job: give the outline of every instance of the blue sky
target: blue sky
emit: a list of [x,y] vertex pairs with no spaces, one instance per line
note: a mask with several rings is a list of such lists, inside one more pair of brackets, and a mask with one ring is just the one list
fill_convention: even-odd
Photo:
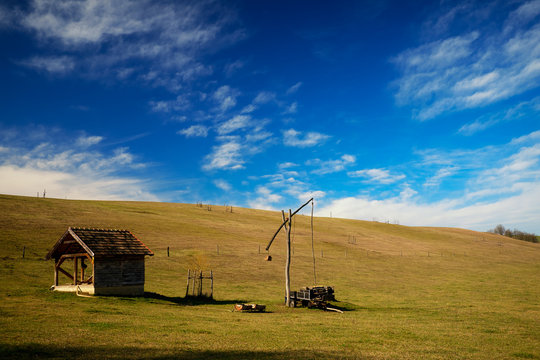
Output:
[[452,226],[484,231],[498,224],[540,234],[540,1],[340,1],[331,3],[323,1],[82,1],[38,0],[29,2],[7,1],[0,2],[1,79],[0,116],[0,193],[34,196],[46,189],[48,197],[75,199],[111,199],[223,204],[264,209],[293,209],[314,195],[317,215],[383,221],[408,225]]

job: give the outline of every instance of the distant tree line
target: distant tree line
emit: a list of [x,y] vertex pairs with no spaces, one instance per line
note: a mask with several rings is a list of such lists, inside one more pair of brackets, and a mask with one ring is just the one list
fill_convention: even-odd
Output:
[[513,230],[507,229],[501,224],[498,224],[495,228],[488,230],[488,232],[505,236],[516,239],[536,243],[540,242],[539,241],[537,234],[524,232],[516,229]]

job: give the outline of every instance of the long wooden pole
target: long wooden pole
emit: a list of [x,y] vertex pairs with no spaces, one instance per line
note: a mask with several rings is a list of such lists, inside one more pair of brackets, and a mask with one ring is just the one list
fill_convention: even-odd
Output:
[[292,218],[291,209],[289,209],[289,223],[287,231],[287,252],[285,272],[286,282],[285,281],[286,293],[286,306],[289,307],[291,299],[290,298],[290,273],[291,251],[291,229],[292,225],[291,220]]
[[294,212],[291,214],[290,210],[289,213],[289,219],[283,222],[277,230],[270,241],[266,248],[266,251],[268,251],[272,243],[279,232],[286,224],[291,218],[293,216],[297,213],[310,202],[313,201],[313,198],[311,198]]

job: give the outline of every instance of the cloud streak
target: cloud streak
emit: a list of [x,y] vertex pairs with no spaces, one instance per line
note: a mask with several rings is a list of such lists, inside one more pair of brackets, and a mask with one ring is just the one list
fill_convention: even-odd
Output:
[[54,197],[76,199],[131,200],[143,200],[158,201],[158,197],[149,190],[150,184],[139,178],[120,174],[144,168],[145,164],[136,162],[134,155],[129,152],[127,148],[116,148],[112,153],[108,154],[89,149],[103,139],[99,136],[82,136],[70,144],[59,146],[48,143],[41,143],[31,148],[16,146],[6,147],[2,154],[0,165],[0,188],[3,193],[19,195],[35,196],[36,192],[46,189],[48,195]]
[[446,112],[481,107],[515,96],[540,85],[540,25],[516,20],[526,16],[534,18],[533,14],[520,9],[537,8],[536,2],[527,2],[507,17],[507,25],[497,31],[474,31],[456,36],[433,41],[412,49],[408,49],[391,60],[401,70],[402,76],[393,83],[397,90],[395,96],[397,104],[411,106],[415,117],[420,120],[430,120]]
[[[334,216],[368,220],[375,219],[392,221],[396,220],[405,225],[421,225],[463,227],[481,231],[485,231],[499,223],[534,232],[537,227],[537,219],[540,212],[540,204],[536,200],[540,194],[540,134],[536,131],[511,141],[499,147],[488,147],[472,151],[456,151],[447,154],[428,151],[422,153],[423,159],[418,165],[421,169],[439,167],[434,176],[429,178],[421,185],[425,188],[436,188],[443,180],[467,169],[468,174],[465,186],[458,191],[451,192],[448,197],[433,201],[427,201],[427,195],[416,191],[407,184],[398,196],[380,197],[366,195],[337,198],[330,201],[317,213],[326,217],[331,210]],[[370,181],[390,184],[404,175],[392,175],[389,171],[382,169],[371,169],[349,174],[366,177]]]
[[[211,1],[189,2],[155,2],[146,0],[133,2],[120,2],[101,0],[70,1],[66,0],[34,0],[23,10],[17,12],[13,22],[19,27],[35,35],[49,50],[50,57],[38,57],[22,60],[21,64],[55,74],[71,72],[76,68],[83,74],[109,78],[112,74],[123,80],[132,76],[137,81],[176,90],[180,89],[184,83],[213,72],[212,67],[205,65],[202,59],[202,52],[210,52],[244,38],[243,30],[232,30],[231,26],[237,20],[233,13],[216,2]],[[78,55],[72,57],[67,54]]]

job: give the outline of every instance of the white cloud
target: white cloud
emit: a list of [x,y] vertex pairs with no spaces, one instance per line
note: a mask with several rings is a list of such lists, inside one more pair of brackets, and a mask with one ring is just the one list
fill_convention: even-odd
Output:
[[303,138],[301,137],[302,133],[293,129],[283,131],[283,141],[286,146],[301,147],[310,147],[318,145],[326,141],[330,136],[321,133],[315,132],[307,132]]
[[265,104],[275,100],[276,95],[275,94],[275,93],[267,91],[260,91],[253,101],[254,104]]
[[336,199],[316,212],[319,216],[327,216],[331,211],[335,217],[339,217],[368,220],[377,219],[381,221],[388,220],[392,222],[397,219],[401,225],[418,226],[458,227],[484,231],[502,222],[507,226],[521,229],[525,231],[538,232],[537,218],[540,211],[540,207],[535,199],[540,198],[540,183],[529,183],[520,187],[518,194],[499,200],[494,200],[487,202],[479,202],[464,206],[457,206],[455,200],[444,200],[434,203],[421,203],[411,199],[393,198],[381,200],[372,199],[365,197],[352,197]]
[[464,125],[457,131],[463,135],[469,136],[493,126],[499,123],[516,121],[526,117],[535,116],[540,112],[540,97],[536,97],[531,100],[522,102],[510,108],[503,111],[483,115],[472,122]]
[[293,102],[287,107],[283,113],[284,114],[295,114],[297,112],[298,108],[298,104],[297,102]]
[[301,82],[297,82],[297,83],[293,85],[289,88],[287,89],[286,94],[289,95],[296,93],[299,90],[303,83]]
[[289,168],[298,166],[299,165],[292,162],[284,162],[286,163],[282,163],[277,166],[281,169],[287,169]]
[[520,144],[525,143],[531,141],[540,141],[540,130],[539,130],[512,140],[511,144]]
[[[540,232],[538,225],[538,217],[540,213],[540,203],[537,199],[540,195],[540,132],[536,131],[513,140],[507,144],[466,151],[455,151],[447,153],[432,151],[422,151],[423,161],[417,165],[420,171],[430,170],[434,167],[440,166],[433,176],[425,181],[422,188],[437,186],[444,179],[460,172],[460,178],[465,177],[465,187],[458,192],[454,189],[444,195],[438,197],[436,201],[428,200],[428,193],[417,192],[407,183],[399,195],[394,197],[372,196],[367,195],[332,199],[318,214],[326,216],[331,211],[335,216],[360,219],[398,220],[401,224],[412,225],[452,226],[484,231],[500,223],[530,232]],[[365,171],[360,174],[385,181],[393,176],[387,170],[373,169],[378,171]]]
[[230,192],[232,190],[232,186],[226,181],[222,179],[217,179],[213,181],[215,186],[222,190],[226,192]]
[[228,134],[237,130],[243,129],[251,125],[251,117],[247,115],[237,115],[229,120],[219,125],[217,129],[218,134],[223,135]]
[[245,63],[243,61],[237,60],[233,62],[225,65],[224,69],[224,73],[225,73],[227,77],[230,77],[239,70],[243,68],[245,65]]
[[232,140],[221,144],[214,146],[211,153],[206,156],[204,165],[203,166],[203,170],[236,170],[244,168],[244,162],[243,156],[244,148],[238,141]]
[[240,94],[238,90],[232,88],[226,85],[220,87],[213,93],[212,97],[218,105],[218,107],[222,113],[236,106],[237,98]]
[[103,139],[103,137],[99,136],[80,136],[76,141],[76,145],[83,147],[87,147],[100,143]]
[[[538,5],[536,1],[526,4],[508,16],[506,28],[495,31],[473,31],[469,33],[434,41],[403,52],[392,60],[401,69],[402,75],[395,83],[397,90],[395,95],[398,105],[412,105],[415,117],[421,120],[432,119],[446,112],[485,106],[515,96],[540,85],[540,25],[533,23],[530,27],[525,19],[537,17]],[[463,132],[478,131],[492,124],[476,122],[477,123],[464,128]]]
[[[231,29],[231,25],[235,23],[236,17],[231,9],[214,2],[205,1],[191,2],[156,2],[148,0],[124,2],[120,1],[94,0],[71,1],[67,0],[36,0],[30,2],[27,7],[16,13],[13,22],[16,27],[29,31],[45,44],[52,58],[62,56],[66,50],[78,57],[75,64],[81,75],[89,74],[93,76],[110,80],[112,75],[124,80],[132,76],[136,79],[155,86],[162,86],[176,90],[180,89],[183,83],[211,73],[213,69],[201,62],[202,54],[214,51],[245,37],[243,29]],[[39,61],[35,58],[27,61],[50,71],[73,71],[76,66],[61,67],[56,63]],[[133,67],[133,60],[137,61],[136,72]]]
[[45,57],[41,56],[37,56],[19,62],[21,65],[32,68],[37,70],[44,71],[54,74],[65,74],[71,72],[75,67],[75,63],[74,59],[68,56],[53,56]]
[[405,178],[405,175],[401,174],[399,175],[391,174],[389,170],[383,169],[366,169],[362,170],[358,170],[347,173],[351,177],[361,177],[366,178],[366,181],[378,183],[383,184],[391,184],[396,182]]
[[189,108],[190,104],[189,100],[184,96],[179,96],[173,100],[166,100],[150,101],[149,104],[153,112],[161,112],[168,113],[176,111],[180,111]]
[[267,210],[276,210],[276,206],[272,205],[282,200],[283,198],[281,195],[273,193],[270,189],[264,186],[257,186],[256,191],[257,197],[253,199],[248,201],[248,204],[251,208]]
[[447,167],[437,170],[437,173],[433,176],[429,178],[427,178],[424,184],[425,187],[434,187],[439,186],[443,179],[447,177],[451,176],[457,172],[459,168],[455,167]]
[[250,104],[246,106],[241,110],[242,115],[243,114],[248,113],[251,113],[257,109],[256,105]]
[[116,148],[111,155],[85,149],[90,146],[99,143],[102,138],[98,136],[83,136],[71,143],[64,143],[57,145],[46,143],[42,143],[32,148],[27,148],[18,146],[7,148],[0,162],[0,192],[9,194],[35,196],[36,192],[46,190],[49,197],[77,199],[130,200],[148,200],[155,201],[159,199],[148,190],[149,184],[142,179],[118,174],[143,168],[145,164],[137,163],[134,156],[125,148]]
[[178,131],[177,134],[185,135],[187,137],[206,137],[208,133],[209,128],[203,125],[193,125],[189,127]]
[[306,165],[314,165],[319,167],[311,172],[313,173],[318,174],[327,174],[337,172],[344,170],[348,166],[354,164],[356,161],[356,157],[352,155],[346,154],[339,159],[333,160],[322,161],[318,159],[308,161]]

